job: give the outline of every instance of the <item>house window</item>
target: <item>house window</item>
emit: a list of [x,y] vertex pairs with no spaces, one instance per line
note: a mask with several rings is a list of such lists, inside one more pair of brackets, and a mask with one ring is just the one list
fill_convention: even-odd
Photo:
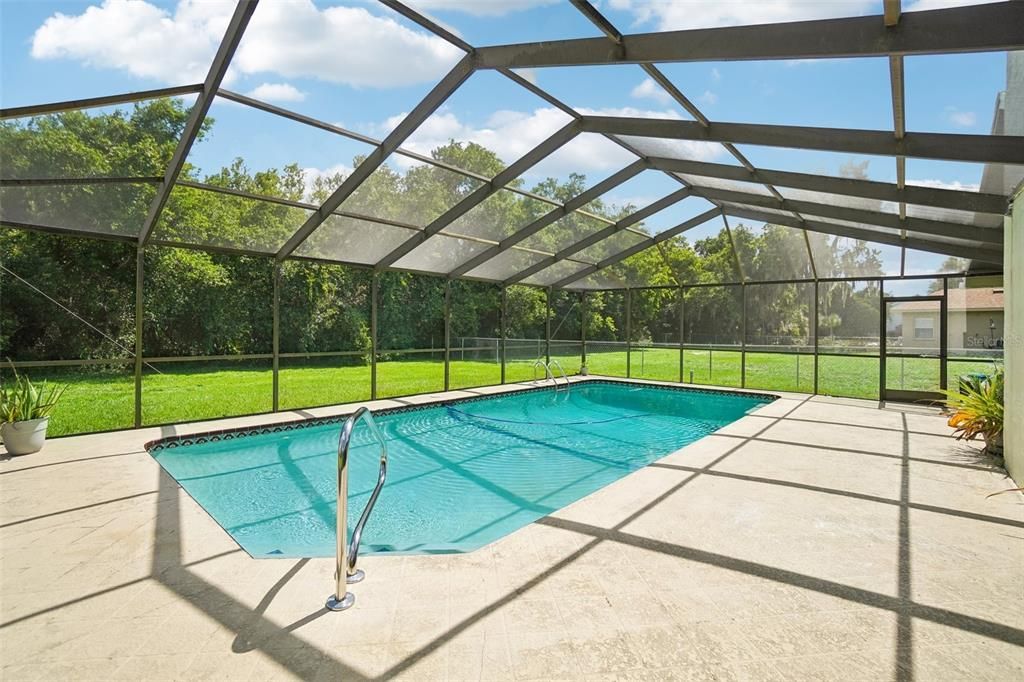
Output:
[[930,339],[934,339],[934,319],[930,317],[917,317],[914,322],[914,338],[919,340]]

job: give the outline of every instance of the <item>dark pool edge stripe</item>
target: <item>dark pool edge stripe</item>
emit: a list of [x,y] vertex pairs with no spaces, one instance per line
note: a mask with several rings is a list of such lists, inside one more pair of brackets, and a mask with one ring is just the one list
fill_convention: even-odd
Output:
[[[258,426],[228,428],[197,433],[168,436],[147,442],[143,447],[152,455],[163,450],[193,445],[230,440],[250,436],[281,433],[345,422],[352,412],[332,416],[301,418]],[[629,385],[671,391],[731,396],[741,396],[764,400],[769,404],[782,396],[743,389],[723,389],[664,384],[649,380],[620,379],[613,377],[579,378],[571,385],[593,384]],[[441,406],[476,402],[505,396],[556,390],[552,385],[517,388],[486,395],[436,400],[416,405],[405,405],[374,410],[375,417],[431,409]]]

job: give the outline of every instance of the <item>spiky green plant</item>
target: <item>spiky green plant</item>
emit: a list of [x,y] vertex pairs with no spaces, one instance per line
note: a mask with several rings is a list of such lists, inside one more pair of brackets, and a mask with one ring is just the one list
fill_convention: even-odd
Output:
[[953,435],[959,440],[971,440],[980,435],[988,441],[1002,435],[1004,422],[1004,388],[1005,370],[1001,367],[997,367],[992,375],[982,380],[969,380],[957,389],[946,389],[946,405],[955,411],[947,423],[954,428]]
[[0,386],[0,423],[17,422],[43,418],[50,415],[66,389],[66,385],[42,383],[36,386],[27,376],[19,375],[12,365],[13,380]]

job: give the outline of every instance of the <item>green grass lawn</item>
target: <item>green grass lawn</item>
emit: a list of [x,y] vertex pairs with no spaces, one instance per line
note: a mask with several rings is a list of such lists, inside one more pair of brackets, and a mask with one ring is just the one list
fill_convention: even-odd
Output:
[[[248,362],[163,363],[157,366],[159,373],[147,368],[143,377],[143,424],[151,425],[266,412],[272,410],[272,374],[270,361]],[[52,436],[132,427],[134,419],[134,385],[131,364],[114,369],[67,368],[25,371],[35,380],[58,381],[70,385],[49,424]],[[350,358],[307,360],[282,359],[279,377],[280,409],[294,409],[370,399],[370,368]],[[748,353],[746,357],[746,388],[811,392],[814,385],[814,356],[785,353]],[[409,355],[407,359],[377,363],[378,397],[387,397],[444,390],[444,360],[428,355]],[[879,362],[877,357],[841,357],[819,356],[819,393],[831,395],[866,398],[878,398]],[[741,354],[737,351],[685,350],[682,378],[697,385],[741,386]],[[679,350],[660,348],[634,349],[629,365],[632,377],[672,381],[679,380]],[[937,381],[937,366],[932,360],[888,358],[887,375],[889,388],[926,389]],[[501,383],[501,367],[494,362],[451,360],[450,387],[463,388]],[[594,375],[627,376],[626,352],[588,352],[588,369]],[[949,360],[948,365],[949,386],[954,386],[958,375],[991,370],[991,362],[983,360]],[[536,376],[532,360],[510,360],[506,366],[506,382],[528,381]],[[579,371],[579,355],[555,355],[570,375]]]

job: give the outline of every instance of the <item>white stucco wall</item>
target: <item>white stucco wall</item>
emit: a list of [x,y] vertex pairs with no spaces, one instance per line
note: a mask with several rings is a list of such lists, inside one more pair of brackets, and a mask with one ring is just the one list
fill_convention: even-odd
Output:
[[1005,350],[1006,384],[1005,397],[1006,407],[1004,439],[1004,451],[1006,466],[1010,474],[1019,485],[1024,485],[1024,188],[1020,188],[1014,200],[1011,215],[1005,223],[1004,275],[1006,323]]

